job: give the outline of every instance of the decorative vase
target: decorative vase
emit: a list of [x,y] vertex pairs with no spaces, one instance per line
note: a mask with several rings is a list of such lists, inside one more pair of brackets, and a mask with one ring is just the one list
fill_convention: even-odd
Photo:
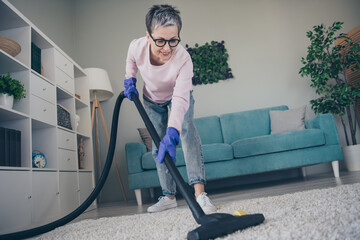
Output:
[[77,113],[75,116],[76,129],[77,131],[80,121],[80,117]]
[[348,171],[360,171],[360,144],[358,144],[356,145],[346,146],[342,147],[343,154],[345,163],[347,167]]
[[0,105],[6,108],[12,109],[13,108],[14,96],[12,95],[10,95],[2,93],[0,95]]

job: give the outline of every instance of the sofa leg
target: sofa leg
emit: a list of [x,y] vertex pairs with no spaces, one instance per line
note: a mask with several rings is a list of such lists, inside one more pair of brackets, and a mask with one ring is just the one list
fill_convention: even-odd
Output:
[[149,191],[151,199],[154,199],[154,188],[149,188]]
[[301,173],[303,178],[306,178],[307,174],[306,173],[306,167],[301,167]]
[[136,189],[134,190],[138,206],[142,206],[141,190],[141,189]]
[[332,167],[335,178],[339,178],[339,161],[332,161]]

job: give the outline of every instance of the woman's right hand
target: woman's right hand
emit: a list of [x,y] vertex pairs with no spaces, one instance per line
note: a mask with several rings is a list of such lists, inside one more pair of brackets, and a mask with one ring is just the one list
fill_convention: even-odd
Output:
[[139,96],[139,94],[136,88],[136,78],[129,78],[124,80],[124,86],[125,88],[124,93],[127,98],[132,101],[133,101],[131,97],[131,94],[134,93],[138,96]]

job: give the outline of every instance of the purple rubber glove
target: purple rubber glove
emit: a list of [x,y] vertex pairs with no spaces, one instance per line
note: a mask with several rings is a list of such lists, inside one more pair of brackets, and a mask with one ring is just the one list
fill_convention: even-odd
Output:
[[168,152],[172,159],[173,159],[174,163],[176,163],[176,147],[179,142],[179,131],[172,127],[168,127],[165,136],[160,143],[159,150],[156,150],[157,160],[159,163],[163,163],[166,152]]
[[133,101],[131,97],[131,94],[134,93],[138,96],[139,96],[139,94],[136,88],[136,78],[129,78],[124,80],[124,88],[125,86],[124,94],[129,100]]

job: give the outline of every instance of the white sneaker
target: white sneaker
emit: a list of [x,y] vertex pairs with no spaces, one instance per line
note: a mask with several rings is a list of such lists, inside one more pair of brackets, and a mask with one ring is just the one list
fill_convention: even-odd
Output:
[[151,213],[163,211],[168,209],[177,207],[177,205],[176,198],[172,199],[171,199],[165,196],[160,196],[157,203],[151,206],[147,209],[147,212]]
[[207,196],[207,193],[203,192],[196,198],[197,203],[198,202],[205,214],[208,214],[215,213],[217,209],[216,206],[213,205],[210,200]]

